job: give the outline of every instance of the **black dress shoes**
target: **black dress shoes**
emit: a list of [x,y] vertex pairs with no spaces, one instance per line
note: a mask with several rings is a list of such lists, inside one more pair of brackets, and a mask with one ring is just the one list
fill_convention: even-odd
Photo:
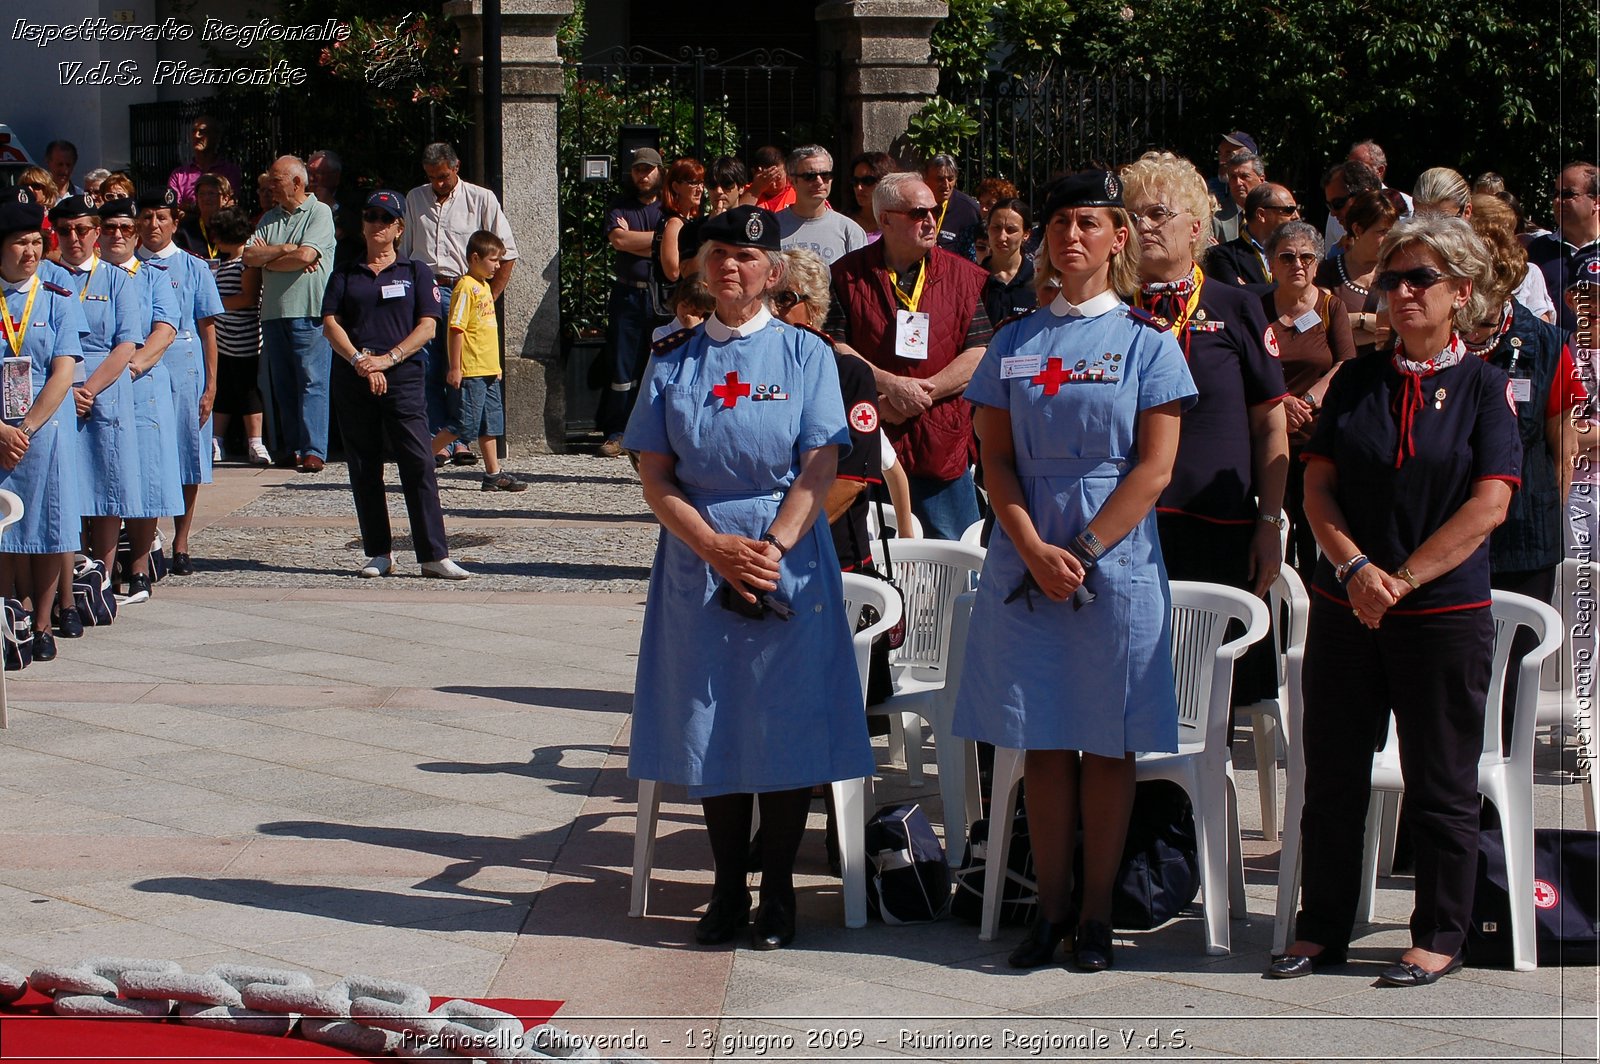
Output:
[[729,942],[741,933],[749,923],[751,900],[748,891],[738,893],[714,894],[705,914],[698,921],[695,934],[696,942],[703,945],[714,945]]
[[783,948],[792,943],[796,932],[796,913],[793,899],[770,898],[762,901],[751,935],[751,945],[755,950],[769,951]]
[[1075,965],[1081,971],[1101,971],[1112,967],[1113,943],[1112,929],[1106,924],[1091,920],[1086,920],[1077,928],[1076,941]]
[[1413,963],[1399,962],[1385,969],[1378,977],[1379,982],[1385,985],[1399,987],[1410,987],[1431,985],[1447,975],[1459,970],[1464,964],[1464,954],[1458,953],[1439,970],[1430,972]]
[[1025,938],[1008,957],[1009,967],[1027,969],[1041,966],[1053,962],[1058,947],[1065,941],[1070,952],[1072,947],[1070,941],[1076,922],[1076,914],[1071,914],[1066,920],[1055,922],[1039,917],[1030,928]]
[[55,631],[63,638],[79,638],[85,633],[82,619],[75,606],[67,606],[58,611],[54,620]]
[[1281,979],[1290,979],[1303,977],[1333,967],[1343,965],[1346,961],[1345,952],[1325,948],[1315,956],[1298,955],[1285,953],[1273,956],[1265,973],[1267,977]]
[[57,650],[54,638],[50,630],[36,630],[33,636],[33,645],[32,656],[34,661],[54,661],[57,656]]
[[173,575],[183,576],[191,575],[194,571],[190,555],[186,552],[174,552],[169,567],[169,572]]

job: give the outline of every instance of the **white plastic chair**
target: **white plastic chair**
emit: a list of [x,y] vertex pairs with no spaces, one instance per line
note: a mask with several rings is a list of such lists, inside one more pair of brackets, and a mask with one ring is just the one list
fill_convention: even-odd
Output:
[[[1242,863],[1237,847],[1237,814],[1227,742],[1234,661],[1269,632],[1267,605],[1247,592],[1215,584],[1175,581],[1170,584],[1173,605],[1171,652],[1178,698],[1179,748],[1175,754],[1142,754],[1135,760],[1138,780],[1169,779],[1183,787],[1193,805],[1201,870],[1207,954],[1220,955],[1230,952],[1229,906],[1244,914]],[[990,804],[991,843],[987,859],[990,868],[1007,868],[1014,812],[1023,765],[1023,751],[997,747]],[[1003,876],[986,876],[979,939],[992,942],[997,933]],[[1231,620],[1242,622],[1246,632],[1229,642],[1222,641]]]
[[[1537,729],[1551,728],[1559,750],[1568,733],[1578,741],[1585,811],[1585,830],[1595,831],[1600,810],[1600,772],[1595,763],[1600,754],[1591,715],[1580,711],[1580,697],[1589,703],[1594,696],[1593,686],[1579,693],[1574,679],[1577,666],[1584,663],[1592,676],[1596,649],[1592,614],[1597,573],[1593,564],[1569,557],[1562,562],[1551,604],[1561,613],[1563,642],[1560,653],[1552,657],[1542,673],[1536,720]],[[1583,632],[1586,643],[1574,640],[1574,632]]]
[[[840,853],[846,928],[863,928],[867,923],[864,834],[870,779],[834,781],[830,785],[835,805],[835,821]],[[901,602],[882,580],[856,574],[843,574],[845,610],[851,629],[863,711],[865,704],[872,640],[897,623],[901,617]],[[658,822],[661,784],[657,781],[639,780],[629,917],[644,917],[647,913],[650,880]],[[879,621],[857,633],[853,628],[863,606],[869,605],[878,611]]]
[[983,546],[981,539],[985,522],[983,519],[979,519],[964,530],[959,540],[961,544],[972,546]]
[[1278,658],[1278,691],[1276,697],[1237,708],[1237,713],[1252,717],[1263,838],[1270,842],[1279,839],[1277,753],[1281,747],[1286,753],[1295,736],[1287,724],[1285,706],[1288,697],[1286,660],[1290,650],[1304,644],[1309,610],[1308,594],[1298,574],[1285,564],[1267,594],[1270,616],[1277,621],[1272,627]]
[[[892,506],[882,505],[883,525],[879,523],[880,506],[874,502],[867,505],[867,533],[873,559],[881,565],[883,558],[898,553],[899,545],[906,539],[921,539],[924,533],[920,521],[914,514],[910,514],[911,527],[907,530],[899,530],[896,512]],[[915,729],[918,722],[909,714],[889,713],[890,727],[888,750],[890,762],[907,765],[908,781],[915,786],[920,786],[922,782],[920,751],[920,737],[913,743],[907,743],[907,729]],[[883,548],[884,526],[896,533],[892,538],[896,546],[887,550]]]
[[[965,774],[957,771],[960,746],[947,729],[954,703],[947,705],[942,698],[954,699],[955,689],[949,685],[952,630],[956,598],[974,586],[983,568],[986,550],[947,541],[919,539],[895,542],[890,554],[895,580],[905,599],[905,641],[899,649],[890,652],[894,695],[874,709],[901,721],[906,735],[904,754],[909,784],[920,787],[923,780],[921,762],[922,720],[934,727],[935,754],[941,769],[940,789],[959,785]],[[946,846],[957,844],[950,827],[964,806],[945,810]],[[948,766],[952,779],[946,780],[943,774]]]
[[[0,547],[3,547],[4,530],[19,522],[24,512],[24,505],[19,496],[8,490],[0,489]],[[4,670],[0,668],[0,729],[8,729],[8,712]]]

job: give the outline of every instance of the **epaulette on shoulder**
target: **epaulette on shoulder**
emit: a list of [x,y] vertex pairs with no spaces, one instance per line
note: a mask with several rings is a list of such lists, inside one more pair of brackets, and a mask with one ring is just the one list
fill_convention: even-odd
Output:
[[41,280],[41,287],[47,291],[59,296],[70,297],[74,294],[68,289],[50,282]]
[[1128,307],[1127,316],[1132,320],[1155,329],[1164,331],[1167,327],[1148,311],[1137,307]]
[[664,354],[682,345],[694,334],[694,329],[686,328],[677,331],[652,344],[651,349],[652,356]]
[[151,259],[143,260],[145,265],[165,272],[169,272],[169,267],[158,259]]
[[834,339],[827,334],[807,324],[799,323],[797,327],[819,338],[827,345],[830,350],[836,347]]
[[1008,315],[999,322],[994,324],[994,328],[996,331],[1000,328],[1011,323],[1025,319],[1029,316],[1036,312],[1039,308],[1036,306]]

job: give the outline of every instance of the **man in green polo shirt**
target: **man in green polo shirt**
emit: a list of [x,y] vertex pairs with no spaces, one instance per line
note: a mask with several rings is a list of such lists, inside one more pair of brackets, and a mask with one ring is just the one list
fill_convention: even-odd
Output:
[[262,346],[271,384],[274,419],[279,437],[278,446],[286,457],[292,450],[298,469],[308,473],[320,472],[326,460],[329,428],[329,380],[332,351],[321,329],[321,308],[332,265],[336,234],[331,209],[309,193],[307,168],[301,159],[287,154],[273,162],[267,177],[278,206],[268,209],[241,255],[245,265],[262,269],[261,312]]

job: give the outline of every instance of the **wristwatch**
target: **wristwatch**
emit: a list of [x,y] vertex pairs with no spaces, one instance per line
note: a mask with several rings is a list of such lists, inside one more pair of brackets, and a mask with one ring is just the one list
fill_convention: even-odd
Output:
[[1258,519],[1263,522],[1270,524],[1277,528],[1281,532],[1287,530],[1288,524],[1288,519],[1280,514],[1271,514],[1263,512],[1258,514]]

